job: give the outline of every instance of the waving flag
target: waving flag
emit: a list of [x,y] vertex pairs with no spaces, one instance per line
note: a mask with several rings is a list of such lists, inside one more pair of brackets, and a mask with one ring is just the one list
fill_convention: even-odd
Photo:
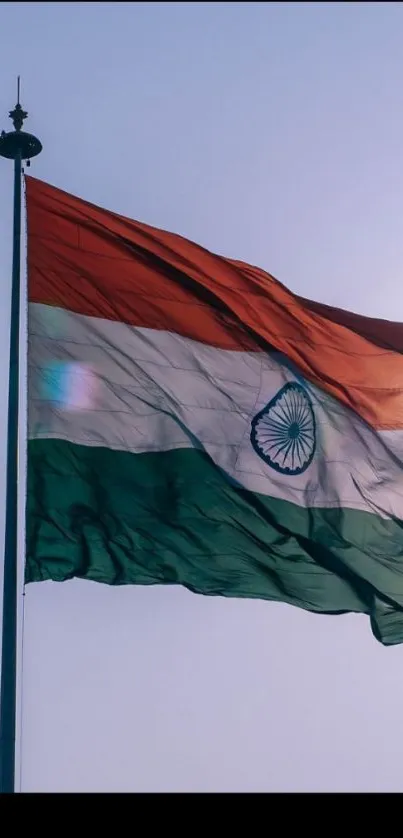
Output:
[[262,269],[215,255],[183,238],[109,212],[33,178],[26,178],[28,237],[29,351],[28,479],[26,542],[26,581],[79,577],[110,584],[180,584],[200,594],[280,600],[318,613],[362,612],[370,615],[374,635],[384,643],[403,642],[403,325],[369,319],[299,298]]

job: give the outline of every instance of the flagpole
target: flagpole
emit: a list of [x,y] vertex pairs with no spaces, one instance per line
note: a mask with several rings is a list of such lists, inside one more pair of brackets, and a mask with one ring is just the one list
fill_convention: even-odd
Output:
[[4,551],[2,645],[0,681],[0,793],[14,793],[15,787],[16,684],[17,678],[17,642],[18,524],[18,443],[19,421],[19,354],[20,332],[20,270],[21,248],[21,185],[22,161],[29,160],[41,152],[42,146],[37,138],[21,130],[25,119],[29,115],[22,108],[19,101],[19,88],[20,82],[18,77],[18,93],[16,106],[9,114],[15,131],[0,133],[0,156],[14,161],[13,255],[12,263],[11,313],[10,334],[7,447],[5,532]]

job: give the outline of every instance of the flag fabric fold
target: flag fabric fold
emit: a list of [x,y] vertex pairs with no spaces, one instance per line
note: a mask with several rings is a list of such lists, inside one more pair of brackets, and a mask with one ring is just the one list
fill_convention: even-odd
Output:
[[359,316],[296,296],[264,270],[216,255],[183,238],[109,212],[33,178],[26,177],[28,260],[28,475],[26,525],[26,581],[79,577],[110,584],[180,584],[197,593],[273,600],[324,613],[361,612],[369,615],[375,636],[385,644],[403,642],[403,325]]

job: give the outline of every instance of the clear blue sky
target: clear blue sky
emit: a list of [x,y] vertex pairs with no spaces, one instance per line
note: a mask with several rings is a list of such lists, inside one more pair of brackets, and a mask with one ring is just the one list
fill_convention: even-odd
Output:
[[[36,176],[108,208],[185,235],[218,252],[265,267],[298,293],[370,315],[403,320],[403,3],[33,3],[0,4],[0,128],[7,128],[7,112],[15,103],[16,74],[22,75],[22,104],[31,114],[26,127],[41,138],[45,149],[29,170]],[[25,599],[22,762],[22,791],[403,791],[403,648],[383,649],[372,637],[367,617],[317,617],[283,605],[198,597],[178,588],[118,589],[77,581],[28,586]],[[12,165],[0,160],[0,376],[6,377],[11,261]],[[4,464],[5,407],[0,464]]]

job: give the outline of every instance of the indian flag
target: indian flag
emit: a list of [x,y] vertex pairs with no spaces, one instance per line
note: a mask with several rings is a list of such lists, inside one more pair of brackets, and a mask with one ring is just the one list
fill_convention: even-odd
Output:
[[184,238],[117,215],[31,177],[26,178],[29,306],[28,387],[28,478],[26,528],[26,582],[80,578],[111,584],[180,584],[200,594],[267,599],[322,613],[359,612],[369,614],[374,635],[386,644],[403,642],[403,325],[364,318],[297,297],[264,270],[216,255]]

